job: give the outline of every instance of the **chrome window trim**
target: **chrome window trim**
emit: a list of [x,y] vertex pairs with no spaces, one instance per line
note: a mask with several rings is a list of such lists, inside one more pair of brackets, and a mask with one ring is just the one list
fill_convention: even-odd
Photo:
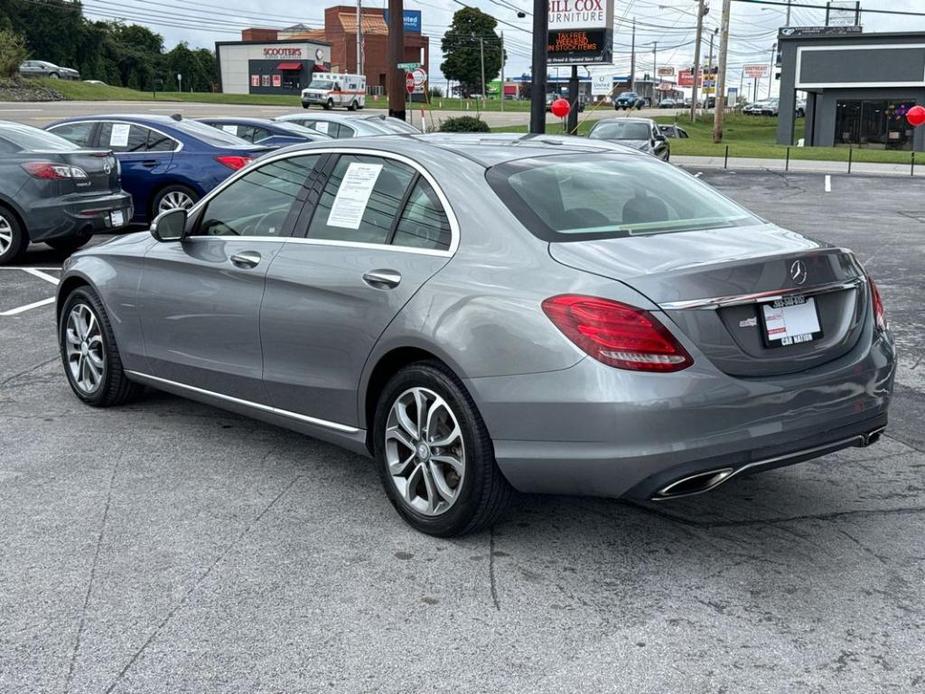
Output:
[[[48,132],[54,132],[54,127],[61,127],[66,125],[83,124],[91,124],[114,123],[132,125],[153,131],[176,143],[177,147],[172,150],[167,150],[136,152],[117,152],[113,151],[114,154],[166,154],[180,152],[185,145],[172,136],[155,127],[136,122],[117,119],[113,119],[99,118],[101,119],[79,120],[69,120],[63,123],[59,123],[52,126],[47,129]],[[105,148],[101,144],[98,148]]]
[[190,218],[194,215],[212,199],[233,183],[257,168],[279,161],[300,156],[309,156],[317,154],[352,154],[370,156],[377,156],[402,162],[415,170],[430,184],[440,201],[449,223],[451,232],[450,247],[444,251],[386,244],[379,244],[336,240],[289,237],[207,236],[190,236],[186,239],[217,239],[281,241],[289,243],[302,243],[317,245],[386,250],[444,257],[452,257],[456,252],[460,242],[460,230],[458,220],[443,190],[431,173],[418,163],[402,154],[363,147],[333,147],[327,146],[265,156],[229,177],[196,203],[189,211]]
[[724,307],[774,301],[793,295],[811,296],[839,291],[854,289],[860,286],[865,278],[858,277],[852,280],[836,282],[807,288],[799,287],[738,295],[678,301],[660,303],[659,307],[663,310],[683,310],[690,309],[713,310]]
[[361,430],[351,426],[316,418],[263,404],[227,395],[136,371],[126,370],[125,374],[139,379],[171,386],[224,401],[299,421],[305,423],[330,429],[344,433],[353,434],[357,433]]

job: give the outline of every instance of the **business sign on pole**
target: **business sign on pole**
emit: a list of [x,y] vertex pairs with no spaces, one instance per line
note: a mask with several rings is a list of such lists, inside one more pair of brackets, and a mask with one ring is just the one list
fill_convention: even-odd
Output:
[[591,70],[591,92],[592,96],[609,96],[613,90],[614,82],[613,83],[614,74],[612,68],[596,68]]
[[[694,86],[694,78],[692,69],[678,71],[677,80],[678,78],[678,86],[690,88]],[[700,80],[700,86],[702,86],[703,78],[702,72],[701,71]]]
[[568,65],[613,64],[613,18],[614,0],[548,0],[547,62],[552,65]]
[[671,66],[660,66],[658,68],[657,75],[660,77],[675,77],[675,67]]
[[743,71],[746,77],[753,79],[762,79],[768,76],[770,70],[769,65],[765,63],[766,64],[751,64],[743,66]]
[[[406,10],[403,11],[403,31],[411,33],[421,33],[421,10]],[[389,24],[389,14],[388,10],[385,10],[384,15],[384,20],[387,25]]]

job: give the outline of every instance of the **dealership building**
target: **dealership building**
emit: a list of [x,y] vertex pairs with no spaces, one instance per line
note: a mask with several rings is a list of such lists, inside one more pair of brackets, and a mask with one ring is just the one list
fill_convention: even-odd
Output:
[[[285,29],[250,28],[244,30],[240,41],[215,43],[222,92],[242,94],[297,94],[311,82],[311,72],[365,73],[371,93],[384,93],[392,72],[389,68],[388,53],[389,20],[387,11],[381,8],[363,8],[360,17],[361,70],[357,65],[357,8],[353,6],[334,6],[325,9],[323,28],[314,28],[301,24]],[[406,10],[403,17],[404,47],[402,62],[418,62],[427,71],[429,67],[429,37],[421,33],[421,11]]]
[[[862,33],[860,27],[823,27],[799,28],[781,28],[779,38],[781,83],[777,140],[779,144],[792,145],[795,136],[803,138],[806,146],[843,147],[925,151],[925,128],[912,128],[904,116],[913,105],[925,105],[925,33]],[[806,92],[805,133],[795,133],[796,91]]]

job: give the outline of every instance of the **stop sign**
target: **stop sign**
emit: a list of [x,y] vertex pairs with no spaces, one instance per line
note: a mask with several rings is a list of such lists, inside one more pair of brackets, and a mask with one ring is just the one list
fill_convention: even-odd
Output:
[[409,71],[406,75],[406,89],[409,94],[413,93],[415,88],[415,83],[414,74]]

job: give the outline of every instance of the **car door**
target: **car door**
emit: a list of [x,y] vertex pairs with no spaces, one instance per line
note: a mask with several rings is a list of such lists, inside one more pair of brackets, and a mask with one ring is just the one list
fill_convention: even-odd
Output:
[[366,358],[387,326],[423,283],[447,263],[455,247],[456,220],[429,174],[405,160],[388,155],[343,154],[329,159],[315,183],[294,233],[305,236],[285,244],[270,267],[260,321],[264,355],[264,380],[272,406],[327,421],[352,426],[357,424],[357,389]]
[[267,269],[288,237],[307,191],[304,184],[321,155],[302,155],[268,162],[232,180],[194,209],[189,221],[190,235],[181,242],[155,244],[146,255],[139,295],[147,363],[152,376],[257,403],[265,401],[262,383],[262,359],[259,328],[259,312]]
[[140,220],[146,216],[151,192],[157,187],[159,178],[168,173],[174,152],[181,148],[179,142],[159,132],[138,124],[115,121],[102,121],[99,127],[96,138],[99,147],[112,150],[120,163],[122,174],[122,186],[125,191],[131,194],[135,203],[136,217]]

